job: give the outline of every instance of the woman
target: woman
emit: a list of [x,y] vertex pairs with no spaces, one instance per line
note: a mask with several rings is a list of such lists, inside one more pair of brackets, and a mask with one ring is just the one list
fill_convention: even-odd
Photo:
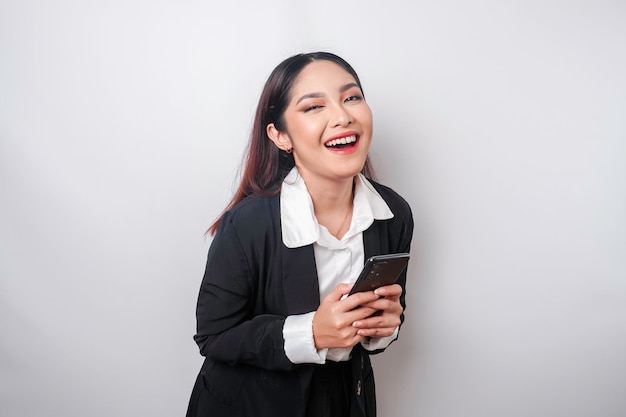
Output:
[[332,53],[319,52],[292,56],[278,65],[267,80],[258,104],[240,185],[230,204],[208,231],[215,234],[210,250],[197,304],[197,333],[194,337],[205,360],[192,392],[187,416],[269,416],[273,417],[376,416],[374,381],[369,354],[378,353],[396,339],[403,317],[406,270],[396,284],[346,296],[368,256],[409,251],[413,229],[412,214],[406,201],[390,189],[365,178],[373,174],[367,157],[372,137],[372,114],[365,100],[357,74],[347,62]]

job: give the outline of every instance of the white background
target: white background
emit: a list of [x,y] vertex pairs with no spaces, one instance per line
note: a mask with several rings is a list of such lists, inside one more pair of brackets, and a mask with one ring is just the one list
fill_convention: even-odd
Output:
[[371,152],[381,181],[399,191],[413,205],[416,227],[409,277],[407,319],[399,340],[375,360],[380,417],[624,417],[626,408],[626,5],[618,0],[538,1],[321,1],[301,3],[284,0],[237,2],[138,0],[90,1],[0,0],[0,414],[4,417],[49,416],[182,416],[202,360],[193,341],[196,298],[210,241],[202,235],[230,198],[259,93],[273,66],[294,53],[328,49],[346,58],[358,71],[375,118],[375,141]]

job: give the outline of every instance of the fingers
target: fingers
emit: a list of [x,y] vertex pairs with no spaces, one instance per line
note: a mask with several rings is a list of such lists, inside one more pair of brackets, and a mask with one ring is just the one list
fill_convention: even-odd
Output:
[[382,337],[389,336],[395,332],[395,330],[401,323],[399,316],[394,314],[384,314],[376,315],[360,320],[355,321],[353,325],[357,330],[357,335],[365,337]]
[[403,311],[402,305],[400,303],[401,288],[393,288],[393,286],[382,287],[377,292],[381,295],[385,294],[385,296],[371,302],[363,304],[362,308],[375,309],[377,313],[360,320],[356,320],[352,325],[358,329],[357,334],[366,337],[383,337],[392,335],[397,327],[401,324],[400,318]]
[[399,315],[403,310],[399,298],[392,299],[388,298],[380,298],[363,304],[360,306],[377,310],[381,310],[388,313],[396,313]]
[[392,335],[400,323],[400,317],[403,310],[399,300],[402,293],[402,287],[397,284],[381,287],[375,291],[360,292],[346,297],[352,286],[348,284],[340,284],[331,291],[323,300],[313,318],[313,335],[316,348],[337,347],[351,347],[362,341],[364,337],[382,337]]
[[366,292],[361,292],[353,294],[348,297],[344,300],[342,302],[344,306],[348,311],[356,309],[357,307],[364,306],[367,304],[379,299],[381,297],[373,291],[368,291]]
[[395,333],[397,326],[392,328],[377,328],[357,329],[357,335],[364,338],[367,337],[378,337],[378,338],[391,336]]
[[364,292],[360,292],[347,297],[347,295],[352,287],[352,284],[340,284],[332,290],[324,299],[321,303],[331,303],[341,301],[341,310],[346,312],[354,309],[361,305],[378,299],[380,296],[375,294],[373,291]]
[[343,297],[348,294],[353,285],[349,284],[339,284],[325,297],[324,302],[325,300],[332,301],[338,301]]
[[392,284],[394,285],[390,285],[377,288],[374,292],[379,296],[381,296],[387,298],[391,298],[400,297],[402,293],[402,288],[401,286],[397,284]]
[[390,314],[400,316],[403,310],[403,308],[400,302],[400,297],[402,293],[402,289],[399,285],[396,284],[378,288],[375,292],[380,298],[362,304],[361,306],[374,309],[381,312],[381,314]]
[[392,300],[399,299],[402,293],[402,288],[400,285],[396,284],[380,287],[374,291],[359,292],[346,297],[352,287],[352,284],[339,284],[327,295],[324,301],[341,301],[346,300],[345,305],[348,310],[351,310],[357,307],[378,299],[381,297]]
[[[360,342],[363,337],[358,334],[358,329],[353,326],[353,322],[365,318],[360,316],[354,317],[354,312],[344,313],[325,308],[325,304],[320,306],[313,316],[313,337],[315,345],[317,349],[325,348],[346,347],[351,347]],[[333,305],[340,304],[335,302]]]
[[400,315],[399,313],[392,313],[381,311],[379,310],[380,314],[374,314],[364,318],[356,320],[352,323],[352,326],[360,329],[383,328],[395,328],[401,324]]
[[[347,284],[340,284],[331,291],[322,301],[313,317],[313,337],[316,348],[351,347],[360,342],[363,338],[357,334],[358,330],[352,326],[353,322],[368,317],[366,316],[374,311],[368,308],[363,308],[353,309],[358,306],[359,302],[346,299],[342,301],[342,297],[348,294],[352,286]],[[369,297],[358,297],[366,301],[372,301],[378,297],[372,292]]]

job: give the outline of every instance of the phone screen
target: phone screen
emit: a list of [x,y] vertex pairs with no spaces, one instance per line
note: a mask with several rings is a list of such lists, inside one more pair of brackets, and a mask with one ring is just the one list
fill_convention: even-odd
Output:
[[371,291],[381,286],[394,284],[407,265],[410,255],[407,253],[395,253],[393,254],[374,256],[368,259],[365,264],[349,295],[363,291]]

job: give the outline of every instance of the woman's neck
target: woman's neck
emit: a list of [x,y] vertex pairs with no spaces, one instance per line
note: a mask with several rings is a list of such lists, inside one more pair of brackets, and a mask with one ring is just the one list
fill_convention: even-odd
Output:
[[314,208],[315,215],[319,223],[327,228],[338,240],[349,230],[352,214],[354,187],[354,177],[339,181],[308,180],[303,177],[312,200]]

